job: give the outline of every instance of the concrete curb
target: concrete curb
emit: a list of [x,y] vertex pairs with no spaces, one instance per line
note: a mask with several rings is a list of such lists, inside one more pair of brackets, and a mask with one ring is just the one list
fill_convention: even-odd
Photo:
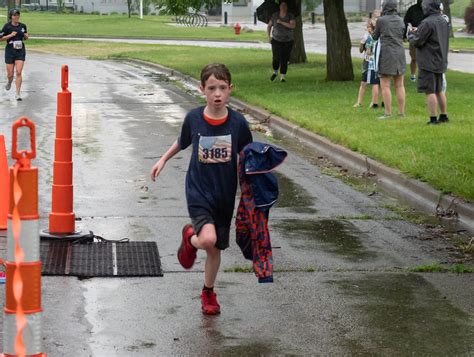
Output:
[[[270,113],[263,109],[246,103],[236,98],[230,98],[229,104],[237,109],[254,117],[260,121],[268,124],[271,130],[275,131],[284,136],[294,138],[306,146],[325,156],[331,161],[343,166],[356,173],[368,173],[375,174],[374,178],[382,188],[404,201],[429,214],[435,214],[452,213],[456,214],[460,224],[473,234],[474,230],[474,205],[452,196],[444,194],[425,183],[407,177],[399,171],[378,162],[364,155],[354,152],[323,137],[300,127]],[[186,76],[175,70],[160,65],[138,60],[126,60],[129,62],[159,69],[160,71],[199,86],[199,81],[190,76]]]

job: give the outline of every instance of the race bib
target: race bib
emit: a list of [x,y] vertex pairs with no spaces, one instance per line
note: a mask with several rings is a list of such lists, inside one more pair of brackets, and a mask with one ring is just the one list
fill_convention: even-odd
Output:
[[19,50],[17,49],[22,49],[23,47],[23,42],[21,41],[13,41],[13,48]]
[[201,136],[199,140],[199,162],[208,164],[223,163],[229,162],[231,160],[232,152],[232,141],[230,133],[229,135],[217,136]]

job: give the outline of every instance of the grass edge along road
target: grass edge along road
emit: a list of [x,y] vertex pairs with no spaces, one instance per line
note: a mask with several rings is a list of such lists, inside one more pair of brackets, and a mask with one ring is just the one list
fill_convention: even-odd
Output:
[[[474,201],[474,127],[472,89],[474,85],[474,75],[451,71],[447,73],[448,88],[447,92],[450,123],[436,126],[425,125],[428,118],[424,94],[416,93],[416,84],[407,80],[405,85],[407,94],[406,117],[401,119],[378,120],[381,110],[375,111],[367,109],[371,97],[367,92],[361,109],[351,107],[356,100],[360,77],[360,61],[354,61],[356,76],[355,82],[325,82],[326,71],[325,56],[309,54],[307,64],[290,65],[287,83],[270,82],[271,66],[271,52],[266,50],[244,49],[223,49],[187,46],[143,45],[103,43],[93,43],[81,41],[32,40],[28,46],[55,54],[87,56],[97,59],[114,58],[132,58],[160,64],[198,78],[201,68],[209,62],[223,62],[230,68],[235,88],[233,94],[237,98],[266,109],[275,114],[344,146],[398,169],[411,177],[427,182],[440,191]],[[398,112],[395,102],[393,112]]]

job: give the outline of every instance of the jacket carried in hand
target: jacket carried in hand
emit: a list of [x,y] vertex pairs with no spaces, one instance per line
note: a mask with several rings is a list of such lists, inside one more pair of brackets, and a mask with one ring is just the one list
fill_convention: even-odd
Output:
[[276,177],[270,172],[283,162],[287,155],[285,151],[271,145],[257,142],[252,142],[244,147],[239,156],[239,179],[241,190],[241,196],[236,219],[236,240],[245,258],[253,261],[253,269],[260,283],[273,282],[273,261],[271,243],[268,228],[268,220],[270,207],[275,203],[278,196],[278,183]]

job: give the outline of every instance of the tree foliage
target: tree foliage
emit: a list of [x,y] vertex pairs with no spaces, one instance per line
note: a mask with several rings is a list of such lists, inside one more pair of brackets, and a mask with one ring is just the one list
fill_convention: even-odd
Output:
[[199,11],[203,8],[208,9],[221,3],[221,0],[155,0],[156,5],[160,12],[173,15],[182,15],[188,13],[190,9],[195,12]]
[[306,11],[313,11],[324,1],[322,0],[303,0],[303,4],[305,7]]

